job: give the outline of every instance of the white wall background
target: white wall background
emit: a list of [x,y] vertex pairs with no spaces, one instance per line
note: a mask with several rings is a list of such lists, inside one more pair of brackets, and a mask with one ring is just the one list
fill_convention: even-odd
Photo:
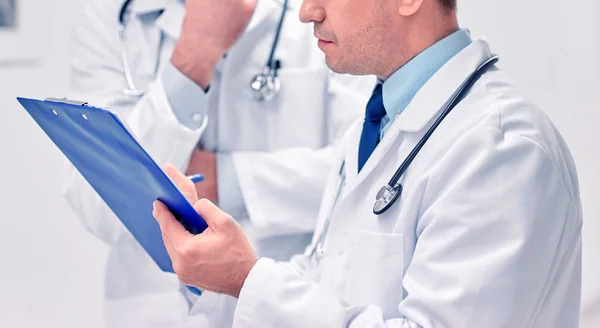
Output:
[[555,0],[458,0],[460,10],[459,17],[463,26],[469,27],[475,36],[484,36],[490,41],[492,50],[501,56],[499,65],[520,83],[549,115],[569,145],[577,166],[584,213],[583,292],[583,302],[581,328],[600,328],[600,203],[598,198],[600,182],[600,129],[598,124],[600,120],[600,3],[596,0],[576,0],[567,2]]
[[106,256],[105,246],[85,232],[59,193],[62,176],[61,154],[14,99],[18,95],[35,97],[62,96],[67,92],[68,44],[73,22],[82,10],[84,0],[18,0],[21,29],[12,32],[0,30],[0,214],[0,299],[0,328],[66,327],[70,328],[98,328],[103,326],[101,314],[102,298],[103,267]]
[[[20,0],[22,30],[17,32],[19,37],[0,31],[0,214],[0,327],[92,327],[102,327],[101,309],[103,267],[106,256],[106,247],[82,230],[60,193],[59,186],[63,177],[61,166],[62,156],[14,100],[17,95],[34,97],[59,96],[67,94],[68,40],[73,21],[81,11],[85,0]],[[584,238],[584,315],[582,327],[591,328],[600,327],[600,267],[600,203],[597,198],[600,181],[600,140],[597,126],[600,119],[600,7],[597,0],[576,0],[569,2],[554,0],[459,0],[461,24],[472,30],[474,36],[486,36],[495,52],[501,56],[500,66],[516,78],[547,112],[564,135],[572,150],[579,172],[585,219]],[[16,57],[28,59],[7,64],[6,59]]]

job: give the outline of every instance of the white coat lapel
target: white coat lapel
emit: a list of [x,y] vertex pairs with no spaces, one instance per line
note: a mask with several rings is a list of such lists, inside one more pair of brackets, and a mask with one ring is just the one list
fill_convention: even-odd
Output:
[[480,39],[475,41],[447,62],[423,87],[415,96],[404,112],[400,116],[400,120],[394,123],[400,131],[411,132],[419,132],[431,123],[433,118],[437,116],[459,87],[476,69],[492,56],[488,43],[484,40]]
[[349,191],[352,186],[356,184],[358,168],[358,146],[362,128],[363,118],[352,125],[348,130],[347,138],[344,139],[345,143],[344,152],[345,165],[346,183],[346,191],[343,193],[346,194],[348,189]]
[[175,40],[176,40],[180,37],[182,24],[185,13],[185,4],[178,0],[170,0],[166,5],[163,12],[157,20],[156,23],[157,25],[166,35]]
[[126,44],[129,53],[128,60],[132,69],[134,81],[139,84],[143,85],[156,74],[157,64],[157,59],[159,55],[159,50],[161,38],[158,29],[154,28],[154,22],[147,19],[148,15],[157,15],[167,7],[169,0],[141,0],[132,2],[128,13],[126,13],[126,27],[125,31],[126,39]]
[[[486,41],[482,40],[477,40],[447,62],[419,91],[408,106],[396,119],[370,157],[354,181],[348,181],[347,190],[343,196],[349,195],[354,190],[373,172],[387,152],[402,133],[418,133],[430,125],[458,88],[478,67],[491,57],[491,52]],[[361,129],[357,129],[351,138],[354,146],[350,145],[347,150],[346,161],[357,161],[358,149]],[[411,146],[404,155],[405,158],[412,149]],[[357,165],[353,164],[353,169],[357,170]]]
[[[258,26],[275,11],[277,11],[280,13],[283,7],[283,0],[257,0],[257,6],[253,15],[246,30],[246,34],[252,31]],[[291,12],[292,4],[288,4],[287,15]],[[292,0],[288,2],[293,2]]]
[[141,15],[162,10],[166,7],[167,3],[172,0],[136,0],[132,1],[131,10],[132,14]]

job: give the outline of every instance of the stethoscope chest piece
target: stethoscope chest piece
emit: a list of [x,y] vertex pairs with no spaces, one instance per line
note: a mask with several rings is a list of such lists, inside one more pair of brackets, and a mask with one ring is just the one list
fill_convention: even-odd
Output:
[[269,67],[265,67],[264,71],[254,76],[250,84],[255,99],[261,101],[269,101],[273,99],[278,93],[280,89],[280,81],[279,77],[274,74],[273,70]]
[[383,186],[378,192],[376,196],[376,200],[373,209],[373,213],[377,215],[383,214],[386,211],[396,202],[401,195],[403,189],[401,184],[397,184],[393,187],[387,185]]

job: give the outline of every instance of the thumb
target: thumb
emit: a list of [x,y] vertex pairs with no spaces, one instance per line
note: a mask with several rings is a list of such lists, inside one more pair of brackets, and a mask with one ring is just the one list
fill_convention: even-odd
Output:
[[222,230],[227,229],[230,223],[235,223],[232,217],[212,203],[209,199],[199,199],[194,205],[195,210],[201,215],[206,222],[209,227],[214,231]]
[[[165,243],[169,243],[177,249],[190,238],[192,237],[192,234],[185,229],[175,218],[169,210],[166,205],[159,201],[155,201],[153,204],[153,215],[159,224],[161,230],[168,240],[165,240]],[[170,245],[165,245],[168,247]]]
[[194,183],[186,176],[178,170],[173,164],[168,164],[164,166],[164,170],[167,175],[173,182],[180,191],[191,204],[194,204],[198,199],[196,189]]

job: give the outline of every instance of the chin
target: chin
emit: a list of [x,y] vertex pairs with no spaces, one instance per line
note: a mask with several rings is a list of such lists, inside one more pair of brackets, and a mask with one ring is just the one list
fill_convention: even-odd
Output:
[[326,60],[327,66],[334,72],[339,74],[362,75],[367,75],[374,74],[364,67],[355,63],[350,64],[339,60],[334,60],[327,55]]
[[329,68],[334,72],[340,74],[345,74],[350,73],[347,66],[342,64],[341,64],[339,60],[335,60],[329,56],[326,56],[326,63]]

